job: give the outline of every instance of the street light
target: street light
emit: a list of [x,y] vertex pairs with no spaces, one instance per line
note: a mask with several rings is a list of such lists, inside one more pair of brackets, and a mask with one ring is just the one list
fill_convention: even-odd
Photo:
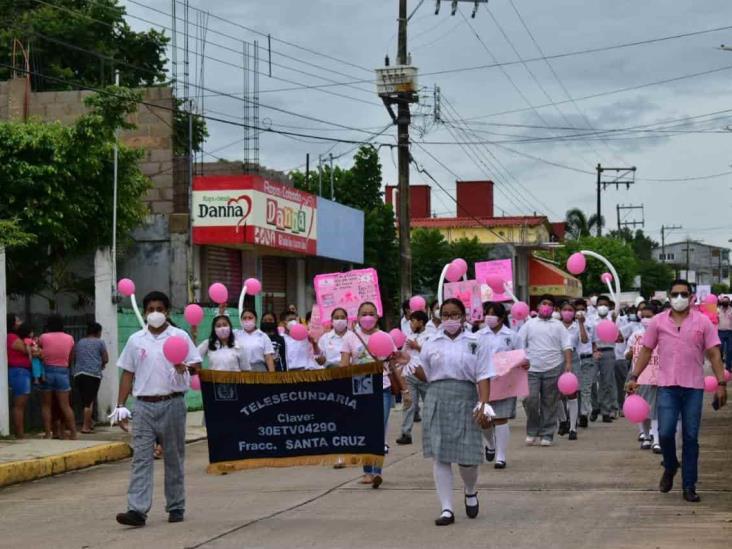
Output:
[[723,44],[721,45],[720,45],[719,49],[725,51],[732,51],[732,46],[727,46]]

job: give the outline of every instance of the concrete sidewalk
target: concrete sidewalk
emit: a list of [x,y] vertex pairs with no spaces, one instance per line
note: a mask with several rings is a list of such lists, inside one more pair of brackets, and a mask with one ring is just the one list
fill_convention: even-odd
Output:
[[[107,424],[98,424],[93,434],[79,434],[78,440],[53,440],[43,439],[41,435],[20,440],[0,440],[0,487],[35,480],[126,458],[132,456],[131,435],[116,426],[112,427]],[[206,430],[202,425],[203,411],[189,413],[187,417],[186,442],[188,443],[206,439]]]

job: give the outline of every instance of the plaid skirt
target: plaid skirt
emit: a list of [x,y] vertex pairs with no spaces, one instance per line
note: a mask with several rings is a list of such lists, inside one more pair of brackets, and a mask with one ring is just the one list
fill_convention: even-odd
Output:
[[481,430],[473,417],[473,410],[478,400],[478,393],[475,383],[453,380],[441,380],[430,383],[425,400],[422,413],[423,437],[423,450],[425,458],[433,458],[442,462],[464,465],[480,465],[483,461]]
[[513,419],[516,417],[517,397],[510,397],[503,399],[489,402],[496,415],[496,419]]

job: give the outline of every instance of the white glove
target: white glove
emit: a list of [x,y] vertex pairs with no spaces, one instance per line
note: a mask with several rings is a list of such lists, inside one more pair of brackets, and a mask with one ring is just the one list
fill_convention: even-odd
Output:
[[478,412],[482,408],[482,412],[484,416],[490,419],[496,417],[496,414],[492,407],[487,403],[483,404],[479,403],[474,407],[474,412]]
[[121,423],[130,419],[132,415],[130,411],[124,406],[119,406],[107,417],[110,421],[110,425],[113,426],[117,423]]

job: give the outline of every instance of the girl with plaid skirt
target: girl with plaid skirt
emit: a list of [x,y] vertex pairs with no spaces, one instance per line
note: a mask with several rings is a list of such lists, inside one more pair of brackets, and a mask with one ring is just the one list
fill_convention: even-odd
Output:
[[474,334],[465,331],[465,306],[458,299],[446,299],[440,307],[441,327],[423,346],[420,355],[421,366],[416,367],[414,372],[417,377],[429,383],[423,411],[423,449],[425,458],[432,458],[434,478],[442,513],[434,523],[439,526],[449,525],[455,522],[452,500],[452,464],[457,463],[464,486],[466,515],[470,518],[477,517],[479,510],[477,492],[478,468],[483,459],[481,428],[488,427],[494,414],[489,404],[490,378],[494,376],[492,361],[478,362],[478,343]]

